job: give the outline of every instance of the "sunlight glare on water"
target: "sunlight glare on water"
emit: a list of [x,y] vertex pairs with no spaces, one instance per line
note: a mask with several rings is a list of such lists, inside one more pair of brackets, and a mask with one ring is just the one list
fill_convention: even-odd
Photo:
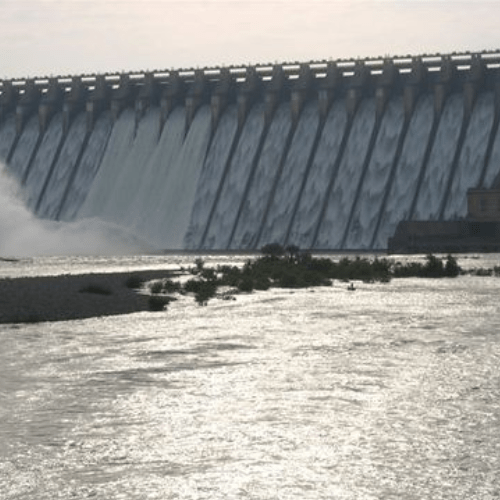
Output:
[[176,499],[401,499],[494,499],[500,494],[499,325],[499,278],[463,276],[455,279],[400,279],[387,284],[357,284],[355,293],[338,281],[331,287],[293,291],[278,289],[238,296],[235,301],[212,300],[207,307],[198,307],[191,297],[182,297],[164,312],[31,325],[4,325],[0,331],[2,350],[0,354],[0,498],[47,499],[59,498]]

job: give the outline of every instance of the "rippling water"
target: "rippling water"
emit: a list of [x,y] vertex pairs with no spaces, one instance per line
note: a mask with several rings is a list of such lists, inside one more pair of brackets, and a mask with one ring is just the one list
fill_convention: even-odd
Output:
[[463,276],[455,279],[404,279],[385,284],[357,284],[356,292],[348,292],[345,284],[335,283],[333,287],[294,291],[277,289],[237,297],[235,301],[212,300],[207,307],[198,307],[191,297],[172,303],[168,311],[78,321],[24,325],[1,325],[0,337],[0,499],[98,498],[105,499],[491,499],[500,497],[500,328],[499,278]]

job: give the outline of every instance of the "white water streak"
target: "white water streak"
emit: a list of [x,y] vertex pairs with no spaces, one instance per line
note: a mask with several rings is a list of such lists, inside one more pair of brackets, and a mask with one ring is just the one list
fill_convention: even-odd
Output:
[[467,133],[461,153],[457,170],[452,183],[446,209],[444,215],[444,220],[451,220],[463,218],[467,215],[467,202],[466,193],[469,188],[478,187],[479,180],[483,169],[487,145],[493,123],[494,115],[494,95],[491,91],[479,96],[469,124]]
[[258,243],[257,239],[261,228],[267,205],[270,200],[272,189],[278,173],[286,142],[291,126],[291,115],[289,103],[284,103],[277,109],[266,137],[247,197],[243,200],[240,217],[231,246],[234,249],[254,249]]
[[135,115],[133,110],[128,109],[123,111],[118,120],[114,125],[100,168],[92,183],[91,188],[78,214],[78,218],[93,217],[101,217],[106,214],[106,207],[119,178],[123,173],[123,167],[133,143],[135,127]]
[[209,219],[211,210],[216,202],[217,193],[221,183],[226,165],[228,160],[231,147],[236,134],[238,125],[237,120],[237,110],[236,106],[232,105],[223,114],[219,123],[199,179],[189,226],[184,243],[184,247],[190,249],[196,249],[200,246],[204,231]]
[[158,229],[158,236],[156,241],[161,247],[171,249],[182,249],[184,237],[188,227],[198,181],[205,157],[211,130],[211,114],[207,105],[198,110],[190,127],[182,148],[168,173],[168,177],[165,183],[165,189],[162,201],[158,208],[161,219],[161,225]]
[[413,220],[438,220],[440,209],[443,198],[446,194],[446,190],[453,163],[463,119],[463,99],[461,94],[454,94],[447,101],[437,130],[436,137],[419,193],[419,196],[413,216]]
[[9,167],[19,180],[23,178],[28,167],[28,163],[36,145],[39,134],[39,121],[38,116],[34,115],[27,122],[22,132],[10,163],[9,162]]
[[13,144],[16,136],[16,118],[14,114],[10,114],[2,122],[0,126],[0,161],[5,164],[7,160],[8,155]]
[[167,191],[172,168],[181,150],[184,138],[185,124],[185,108],[177,107],[170,114],[164,126],[159,140],[146,165],[138,181],[136,197],[130,209],[131,217],[131,224],[135,231],[142,234],[144,238],[157,246],[161,246],[164,242],[161,238],[161,234],[164,224],[164,214],[161,208]]
[[[159,135],[160,119],[159,108],[149,110],[134,129],[134,136],[126,155],[121,161],[119,167],[119,172],[115,179],[104,206],[100,212],[100,216],[124,226],[128,227],[132,221],[134,214],[130,211],[138,194],[138,188],[143,177],[148,175],[147,166],[150,158],[156,146]],[[128,120],[134,120],[135,127],[135,116],[130,116]]]
[[98,119],[93,128],[86,148],[79,165],[74,179],[69,189],[68,195],[61,209],[60,220],[73,220],[83,203],[90,189],[96,174],[101,164],[101,161],[112,130],[113,125],[110,113],[108,112],[102,114]]
[[433,106],[433,99],[431,95],[424,95],[418,102],[410,123],[401,155],[384,211],[374,245],[375,249],[387,248],[388,238],[393,235],[399,222],[408,219],[417,186],[417,182],[422,166],[432,127],[434,111]]
[[274,195],[258,246],[277,242],[284,245],[287,231],[291,220],[306,173],[308,161],[319,124],[318,102],[312,101],[305,106],[298,124]]
[[59,157],[40,205],[37,213],[41,217],[52,219],[56,219],[62,201],[69,182],[84,140],[86,132],[86,114],[80,113],[72,124],[70,128]]
[[355,195],[367,153],[370,140],[375,123],[375,100],[371,98],[366,100],[361,103],[355,118],[334,186],[330,194],[328,205],[318,235],[315,247],[321,249],[326,248],[337,249],[341,247],[343,235],[347,226]]
[[334,169],[347,122],[347,114],[344,100],[339,100],[334,103],[327,117],[321,137],[299,204],[290,234],[288,242],[301,248],[312,248],[314,233],[324,201],[327,195],[327,189],[334,173]]
[[355,201],[356,205],[353,214],[346,240],[345,247],[365,250],[370,249],[371,243],[381,208],[395,156],[404,120],[404,112],[402,98],[396,98],[390,101],[383,118],[374,149],[363,183],[359,197]]
[[34,211],[41,194],[45,183],[48,179],[57,150],[61,142],[63,135],[63,127],[62,114],[60,113],[55,116],[51,120],[48,128],[44,134],[42,141],[26,178],[25,189],[29,206]]
[[489,189],[497,186],[500,179],[500,127],[499,125],[496,135],[490,159],[487,168],[483,184],[481,187]]
[[245,122],[240,139],[222,188],[213,217],[210,223],[203,246],[206,249],[227,249],[229,238],[237,216],[237,212],[242,200],[260,139],[264,129],[264,108],[263,104],[257,104],[251,110]]

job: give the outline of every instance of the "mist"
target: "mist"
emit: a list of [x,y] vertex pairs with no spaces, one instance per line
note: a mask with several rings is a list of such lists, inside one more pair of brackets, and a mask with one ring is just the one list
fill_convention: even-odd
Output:
[[62,222],[39,219],[29,211],[26,205],[19,185],[16,179],[9,175],[4,166],[0,166],[0,256],[5,258],[30,257],[45,255],[117,255],[147,253],[153,251],[150,246],[123,228],[98,219],[84,219],[73,222]]

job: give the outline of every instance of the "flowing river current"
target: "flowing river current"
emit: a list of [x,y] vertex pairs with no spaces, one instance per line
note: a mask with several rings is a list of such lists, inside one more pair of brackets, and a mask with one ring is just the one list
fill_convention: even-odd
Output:
[[[500,278],[461,276],[454,279],[396,279],[387,284],[356,283],[356,291],[348,291],[345,283],[335,282],[332,287],[297,290],[276,289],[239,296],[233,301],[213,300],[201,308],[189,296],[172,303],[166,311],[65,322],[0,326],[0,496],[2,500],[104,499],[303,499],[417,499],[495,499],[500,497]],[[42,258],[0,263],[0,276],[34,275],[190,265],[194,257],[165,256],[108,258]],[[500,263],[500,255],[459,257],[459,265],[491,267]],[[225,260],[207,256],[207,265]]]

